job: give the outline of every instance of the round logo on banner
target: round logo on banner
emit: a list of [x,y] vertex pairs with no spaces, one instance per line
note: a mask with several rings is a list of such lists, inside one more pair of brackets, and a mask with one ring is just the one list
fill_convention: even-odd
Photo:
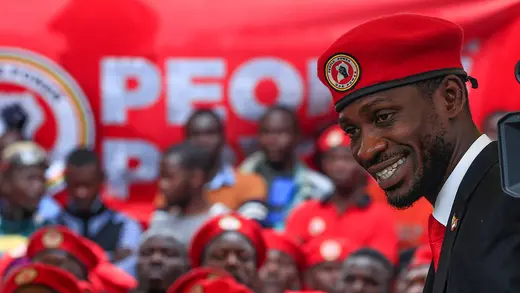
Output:
[[[26,137],[30,137],[49,151],[51,159],[59,159],[64,157],[70,150],[79,145],[93,145],[95,138],[95,126],[92,112],[88,99],[76,81],[61,67],[53,61],[34,52],[18,48],[0,47],[0,109],[13,104],[18,103],[26,113],[28,117],[24,130]],[[4,131],[6,126],[0,120],[0,133]]]
[[338,91],[346,91],[350,89],[358,82],[360,74],[360,68],[356,60],[352,57],[348,55],[344,54],[338,54],[331,57],[326,64],[325,69],[325,74],[328,84],[333,88]]

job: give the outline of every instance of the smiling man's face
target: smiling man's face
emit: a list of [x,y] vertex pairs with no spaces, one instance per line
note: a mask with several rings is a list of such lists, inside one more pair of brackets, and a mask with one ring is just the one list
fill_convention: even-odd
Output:
[[409,85],[384,91],[361,98],[349,105],[340,112],[340,125],[351,138],[351,148],[355,159],[362,166],[377,180],[381,188],[385,191],[389,203],[398,208],[407,208],[423,196],[434,198],[442,186],[444,179],[454,147],[446,139],[448,132],[449,121],[442,112],[443,106],[443,97],[439,89],[431,93],[431,97],[425,96],[416,85]]

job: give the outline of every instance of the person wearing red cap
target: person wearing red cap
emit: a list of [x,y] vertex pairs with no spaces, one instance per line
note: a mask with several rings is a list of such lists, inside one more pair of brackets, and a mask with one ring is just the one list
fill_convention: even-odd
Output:
[[304,245],[302,249],[304,254],[305,261],[305,265],[303,269],[303,280],[305,289],[322,291],[330,293],[335,293],[340,287],[340,275],[342,262],[346,259],[351,252],[356,249],[357,245],[345,239],[324,237],[320,237],[312,240]]
[[259,271],[259,277],[262,284],[262,293],[282,293],[288,290],[299,290],[301,286],[300,275],[304,265],[304,259],[303,254],[298,244],[291,238],[287,235],[277,231],[271,230],[264,230],[263,235],[267,249],[266,261]]
[[34,263],[42,263],[63,269],[71,273],[80,280],[88,280],[89,273],[94,270],[99,263],[99,259],[89,246],[77,235],[65,227],[61,226],[49,226],[38,230],[30,237],[26,252],[26,256]]
[[400,14],[379,18],[360,25],[344,34],[321,55],[318,61],[318,76],[331,92],[341,128],[351,137],[351,147],[354,157],[379,183],[391,205],[403,209],[411,206],[423,196],[435,207],[428,225],[434,262],[424,292],[520,292],[520,239],[517,235],[520,228],[520,201],[505,194],[501,187],[497,143],[479,131],[472,119],[468,99],[467,80],[475,88],[478,83],[465,72],[461,60],[463,29],[456,24],[439,18],[409,14]]
[[139,283],[138,287],[134,293],[166,293],[167,289],[182,275],[188,271],[189,265],[187,254],[186,247],[175,238],[175,234],[169,230],[161,229],[148,229],[142,236],[140,240],[141,242],[138,252],[138,257],[136,269],[136,273]]
[[427,245],[422,245],[416,249],[412,258],[408,266],[400,275],[398,279],[397,289],[397,293],[420,293],[423,291],[427,276],[428,272],[432,259],[432,255],[431,248]]
[[388,259],[382,254],[376,250],[365,248],[361,248],[350,255],[342,265],[339,286],[341,289],[337,292],[346,293],[391,293],[394,268]]
[[324,131],[317,142],[320,156],[319,164],[323,173],[331,179],[335,186],[334,192],[323,200],[308,200],[295,209],[288,218],[286,228],[288,234],[305,242],[315,237],[322,236],[345,238],[349,239],[363,246],[372,247],[384,253],[390,259],[396,263],[398,255],[398,247],[397,224],[394,213],[391,208],[381,203],[375,202],[366,194],[367,174],[356,162],[349,147],[350,140],[337,125],[333,125]]
[[46,265],[40,264],[32,264],[17,269],[8,277],[2,285],[1,290],[2,293],[83,293],[85,292],[80,285],[78,280],[70,273],[61,269]]
[[180,278],[168,289],[168,293],[210,293],[214,292],[219,293],[253,293],[250,289],[236,282],[231,275],[224,271],[213,268],[200,267],[195,269],[184,275]]
[[258,291],[260,285],[258,281],[257,271],[264,263],[266,256],[266,248],[262,233],[262,229],[257,222],[243,217],[234,212],[230,214],[220,215],[209,220],[197,231],[191,243],[189,251],[189,256],[193,269],[202,266],[208,266],[222,269],[233,275],[237,281],[245,285],[253,290]]

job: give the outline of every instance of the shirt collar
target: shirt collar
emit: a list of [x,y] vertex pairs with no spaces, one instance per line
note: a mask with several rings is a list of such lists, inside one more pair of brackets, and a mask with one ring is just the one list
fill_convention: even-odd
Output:
[[435,202],[433,214],[434,218],[445,226],[447,225],[453,204],[459,187],[466,173],[473,162],[480,153],[488,144],[492,142],[490,138],[487,135],[483,134],[474,142],[463,156],[447,179],[440,191]]
[[233,169],[230,165],[224,164],[210,182],[208,182],[207,186],[209,190],[216,190],[221,188],[225,186],[231,186],[235,184],[235,174]]

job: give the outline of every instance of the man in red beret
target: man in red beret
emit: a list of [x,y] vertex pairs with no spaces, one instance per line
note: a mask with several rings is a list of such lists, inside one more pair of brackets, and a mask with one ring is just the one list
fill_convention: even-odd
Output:
[[341,127],[350,137],[354,157],[377,181],[386,194],[389,203],[398,208],[407,208],[424,196],[435,208],[429,220],[429,233],[434,262],[424,292],[520,292],[520,239],[520,200],[507,196],[501,189],[497,143],[479,132],[472,119],[468,101],[467,80],[476,88],[476,80],[468,76],[461,63],[461,50],[463,42],[463,32],[460,26],[442,19],[417,15],[405,14],[379,18],[358,26],[345,34],[323,53],[318,62],[319,79],[330,89]]
[[365,189],[368,179],[366,172],[354,160],[349,146],[350,140],[337,125],[333,125],[323,132],[318,141],[318,146],[320,157],[319,164],[323,173],[331,179],[335,187],[335,191],[323,199],[312,199],[305,202],[292,211],[287,220],[286,229],[288,234],[302,241],[306,242],[315,237],[323,236],[345,238],[350,239],[360,245],[377,249],[385,254],[392,262],[397,262],[398,254],[398,239],[396,218],[392,209],[383,203],[375,202],[367,195]]
[[259,271],[259,277],[262,283],[262,293],[282,293],[288,290],[298,290],[301,288],[300,277],[301,271],[305,263],[305,260],[299,246],[295,241],[285,234],[274,230],[264,230],[263,234],[267,249],[266,261]]
[[250,289],[236,282],[236,281],[232,276],[225,272],[217,269],[200,267],[191,271],[180,278],[168,289],[168,293],[213,293],[211,292],[220,293],[253,293]]
[[320,237],[312,240],[303,246],[303,250],[305,261],[305,265],[303,271],[303,278],[305,289],[322,291],[330,293],[336,293],[340,287],[340,276],[342,263],[352,251],[356,249],[357,245],[352,243],[345,239],[325,237]]
[[73,275],[66,271],[55,267],[41,264],[32,264],[17,269],[6,279],[1,288],[1,293],[81,293],[85,292],[80,285],[80,281],[76,279]]
[[189,255],[192,267],[196,268],[200,266],[208,266],[222,269],[234,276],[237,281],[245,285],[255,291],[259,291],[259,285],[257,272],[264,262],[266,254],[266,248],[262,233],[262,229],[258,223],[252,220],[246,219],[235,213],[231,213],[214,217],[205,223],[197,232],[194,236],[190,246]]

